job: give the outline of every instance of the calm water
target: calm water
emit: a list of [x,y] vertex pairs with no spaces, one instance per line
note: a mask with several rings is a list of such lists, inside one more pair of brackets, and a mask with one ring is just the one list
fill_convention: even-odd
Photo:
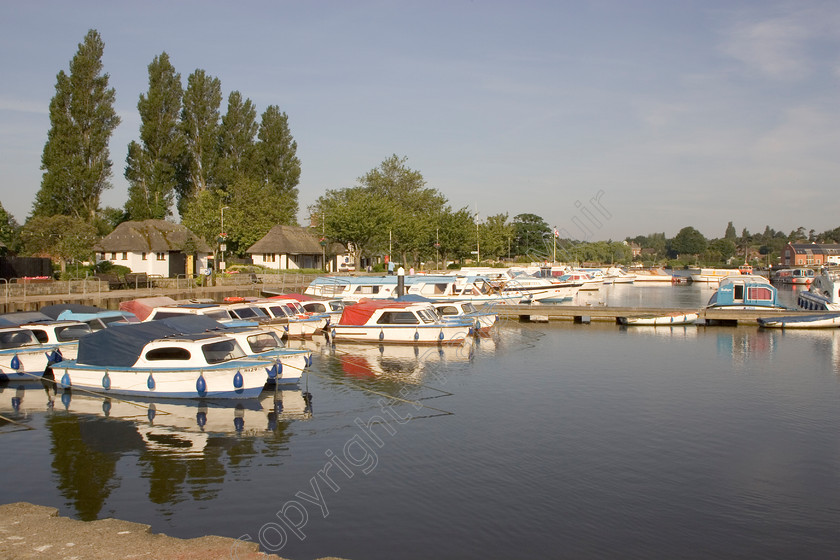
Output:
[[[731,327],[625,328],[609,324],[520,324],[506,321],[494,336],[460,349],[424,349],[310,345],[316,357],[306,388],[313,396],[311,414],[299,390],[268,394],[242,408],[194,408],[175,403],[139,403],[73,395],[69,402],[58,394],[51,409],[42,387],[20,392],[13,384],[0,392],[0,413],[32,429],[6,424],[2,429],[3,502],[26,501],[57,507],[62,514],[83,519],[115,517],[151,525],[153,531],[181,537],[217,534],[263,541],[265,549],[294,559],[334,555],[360,560],[384,558],[518,558],[538,556],[565,558],[823,558],[840,556],[840,330],[796,333]],[[622,305],[700,305],[712,290],[695,286],[657,287],[617,286],[586,297]]]

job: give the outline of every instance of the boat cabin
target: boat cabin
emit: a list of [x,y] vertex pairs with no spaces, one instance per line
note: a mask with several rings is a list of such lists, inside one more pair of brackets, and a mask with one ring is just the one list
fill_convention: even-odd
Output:
[[708,306],[717,308],[726,307],[742,309],[763,308],[779,308],[784,307],[778,303],[777,291],[766,278],[754,275],[732,276],[722,279],[718,289],[710,300]]

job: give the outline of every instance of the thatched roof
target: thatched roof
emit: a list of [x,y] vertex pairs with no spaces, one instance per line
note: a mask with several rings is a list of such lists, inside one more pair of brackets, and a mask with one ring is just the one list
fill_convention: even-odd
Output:
[[[271,228],[270,232],[245,251],[249,254],[314,254],[320,255],[323,251],[320,242],[321,237],[308,228],[284,225],[278,225]],[[343,246],[335,242],[326,247],[328,254],[336,254],[345,251]]]
[[94,246],[94,251],[105,252],[158,252],[183,251],[191,240],[196,250],[202,252],[212,252],[211,248],[200,238],[184,226],[163,220],[150,220],[141,221],[129,221],[121,223],[107,236]]

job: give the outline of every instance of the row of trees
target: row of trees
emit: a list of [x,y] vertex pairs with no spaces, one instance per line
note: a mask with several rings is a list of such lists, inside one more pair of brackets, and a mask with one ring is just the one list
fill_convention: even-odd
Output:
[[121,120],[114,109],[116,95],[101,64],[105,46],[98,32],[90,29],[70,63],[69,74],[62,70],[57,75],[55,94],[50,103],[50,127],[42,157],[42,182],[20,240],[27,240],[26,249],[33,252],[65,246],[64,237],[87,238],[90,231],[103,236],[124,220],[166,219],[176,206],[184,224],[211,243],[221,232],[221,208],[226,207],[231,223],[240,224],[226,240],[234,253],[243,251],[276,224],[296,224],[300,162],[296,155],[297,147],[289,128],[287,115],[273,104],[263,112],[258,123],[255,105],[237,91],[229,93],[225,115],[221,113],[222,94],[220,81],[199,68],[188,77],[186,89],[165,51],[148,65],[149,90],[141,95],[137,105],[141,122],[138,141],[130,142],[124,174],[129,184],[128,199],[123,209],[100,208],[101,194],[110,187],[112,166],[108,141]]

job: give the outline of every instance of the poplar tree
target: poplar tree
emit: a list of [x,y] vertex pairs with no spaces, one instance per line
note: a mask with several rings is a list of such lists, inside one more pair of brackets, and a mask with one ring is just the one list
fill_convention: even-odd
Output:
[[178,121],[183,93],[180,74],[175,71],[167,53],[163,52],[148,65],[149,87],[147,94],[141,94],[137,107],[141,118],[140,143],[133,141],[129,144],[126,162],[125,177],[129,181],[128,200],[125,207],[130,220],[163,219],[170,215],[178,178],[178,166],[184,159],[184,137]]
[[33,204],[33,216],[67,215],[79,218],[88,223],[93,222],[99,208],[101,193],[112,185],[108,182],[112,164],[109,158],[108,142],[112,133],[121,121],[114,110],[115,90],[108,87],[109,75],[103,72],[102,59],[104,44],[97,30],[89,30],[70,63],[69,75],[62,70],[57,75],[56,92],[49,106],[51,125],[43,152],[41,168],[44,172],[41,185]]
[[296,155],[297,145],[290,132],[287,115],[280,111],[279,107],[271,104],[262,115],[258,136],[257,148],[259,177],[265,186],[273,206],[278,224],[295,225],[298,209],[298,186],[301,170],[301,162]]
[[215,171],[219,131],[220,107],[222,99],[220,80],[206,74],[204,70],[198,69],[189,76],[183,98],[181,124],[186,146],[186,154],[183,173],[178,182],[177,192],[179,212],[183,215],[186,211],[189,200],[216,184]]
[[240,92],[234,91],[229,95],[227,113],[223,116],[219,132],[219,157],[216,173],[219,186],[230,195],[235,195],[233,187],[237,180],[252,175],[254,167],[255,145],[255,139],[258,128],[256,120],[256,110],[250,99],[243,100]]

